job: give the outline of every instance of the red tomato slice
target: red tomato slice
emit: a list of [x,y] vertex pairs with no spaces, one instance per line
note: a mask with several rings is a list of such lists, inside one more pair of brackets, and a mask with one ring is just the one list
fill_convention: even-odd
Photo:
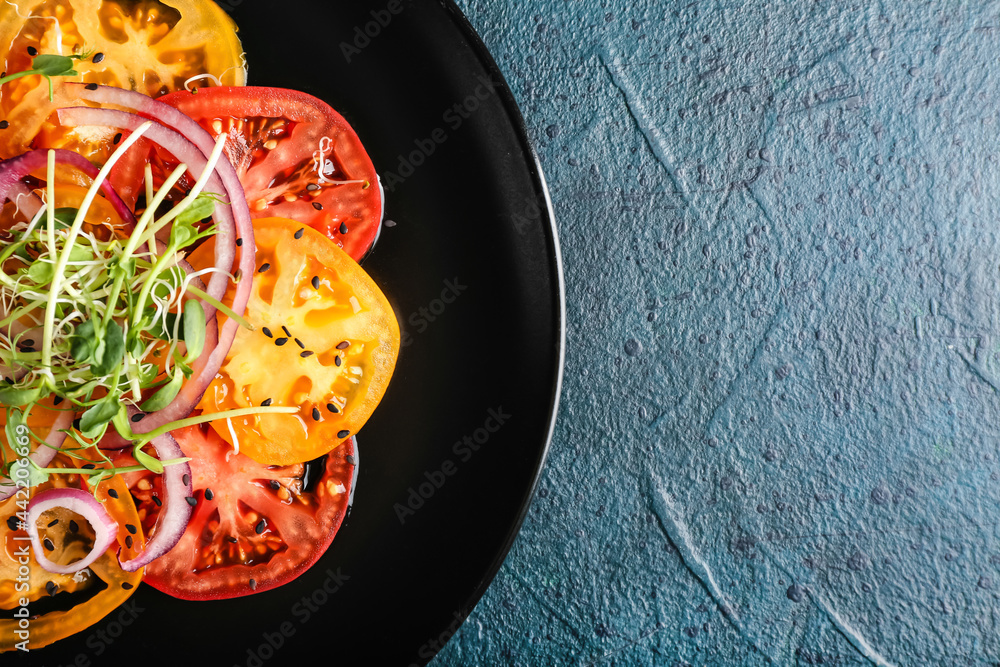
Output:
[[[172,432],[185,454],[191,458],[192,480],[197,506],[185,534],[172,550],[146,567],[144,581],[174,597],[190,600],[226,599],[269,590],[295,579],[315,563],[331,543],[347,511],[355,465],[355,444],[353,438],[313,463],[284,466],[264,466],[235,451],[210,428],[206,424]],[[153,526],[163,497],[159,476],[134,474],[127,480],[146,531]]]
[[[226,153],[240,176],[254,218],[275,217],[290,218],[319,230],[333,240],[356,260],[360,260],[372,246],[380,229],[383,210],[382,194],[374,167],[355,132],[337,112],[321,100],[301,92],[275,88],[251,87],[218,87],[199,89],[196,95],[182,90],[159,99],[177,108],[200,123],[214,137],[227,133]],[[152,161],[155,181],[159,182],[178,164],[171,156],[157,151]],[[178,186],[185,189],[192,184],[183,182]]]

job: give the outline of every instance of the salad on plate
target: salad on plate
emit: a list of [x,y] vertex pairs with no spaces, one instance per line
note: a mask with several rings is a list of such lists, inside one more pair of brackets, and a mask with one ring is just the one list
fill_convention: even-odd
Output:
[[373,165],[347,121],[322,101],[299,91],[245,86],[247,65],[233,21],[207,0],[5,0],[0,15],[0,205],[0,651],[31,651],[78,633],[119,607],[143,582],[184,601],[223,599],[258,593],[286,584],[310,568],[328,548],[348,509],[358,466],[357,434],[387,390],[400,346],[399,325],[385,296],[358,263],[373,246],[381,225],[384,198]]

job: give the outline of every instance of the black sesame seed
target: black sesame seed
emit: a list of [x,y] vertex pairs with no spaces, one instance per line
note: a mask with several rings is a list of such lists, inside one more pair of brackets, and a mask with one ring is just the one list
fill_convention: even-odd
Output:
[[342,223],[339,228],[340,234],[344,235],[348,234],[349,230],[346,224],[347,223]]
[[264,400],[261,404],[261,406],[266,407],[270,406],[272,404],[272,400],[273,399],[269,398]]
[[125,539],[125,544],[127,548],[132,548],[133,544],[133,539],[132,535],[127,535]]
[[157,507],[161,507],[162,506],[162,502],[158,496],[152,495],[152,499],[154,503]]
[[205,492],[205,499],[210,501],[214,499],[214,492],[210,489],[206,489]]
[[186,497],[185,499],[189,505],[193,507],[197,506],[197,499],[193,497]]
[[336,349],[341,350],[347,349],[350,345],[351,344],[347,341],[343,341],[336,346]]
[[64,400],[64,398],[60,396],[56,396],[53,401],[53,405],[56,406],[60,405]]
[[268,327],[263,327],[262,329],[262,333],[269,338],[273,338],[273,335]]
[[98,84],[94,83],[90,83],[84,87],[88,90],[94,91],[98,89]]
[[79,529],[78,523],[74,521],[76,520],[71,520],[69,524],[69,528],[71,533],[77,533]]
[[339,413],[339,409],[336,405],[332,403],[328,403],[326,407],[327,407],[328,411],[335,414]]
[[345,458],[346,463],[353,466],[356,465],[356,461],[354,456],[352,455],[346,455]]
[[47,537],[45,537],[43,543],[45,549],[49,551],[54,551],[55,547],[51,540]]
[[0,121],[0,129],[7,129],[9,126],[9,122],[6,120],[2,120],[4,121]]
[[99,63],[103,61],[105,57],[105,53],[100,53],[95,54],[91,61],[94,63]]
[[182,481],[185,486],[186,486],[190,485],[191,481],[190,475],[186,473],[182,476]]
[[323,209],[323,205],[319,202],[313,202],[312,205],[314,209],[319,211]]
[[83,469],[92,470],[96,468],[95,464],[89,463],[88,464],[84,464],[82,467]]
[[7,525],[10,531],[14,531],[18,530],[18,522],[17,517],[12,515],[7,520]]
[[123,135],[120,132],[115,135],[113,142],[116,146],[121,140]]
[[287,336],[291,337],[290,331],[288,330],[286,326],[283,325],[282,328],[283,331],[286,335]]
[[314,289],[318,290],[320,287],[320,280],[318,276],[314,276],[311,281],[311,283]]
[[255,532],[259,535],[263,533],[267,526],[266,519],[261,519],[255,527]]
[[263,273],[267,271],[272,267],[269,263],[265,263],[258,269],[258,273]]
[[240,248],[243,244],[243,240],[242,238],[238,238],[236,241],[236,245]]
[[24,341],[21,344],[25,346],[34,346],[35,343],[33,339],[28,339]]
[[237,543],[238,541],[238,539],[236,537],[232,536],[227,536],[227,541],[231,543]]
[[304,343],[299,339],[295,337],[294,341],[300,348],[301,349],[305,349]]
[[318,408],[314,407],[312,411],[312,417],[314,421],[320,421],[322,416],[320,411]]
[[58,590],[58,586],[52,581],[48,581],[45,585],[46,590],[49,596],[54,596],[57,590]]
[[302,358],[306,358],[310,357],[316,353],[312,351],[307,350],[300,353],[300,357]]
[[133,535],[137,534],[137,529],[135,525],[131,524],[126,524],[126,528],[129,533]]
[[248,583],[251,590],[255,590],[257,586],[257,582],[253,579],[250,579]]
[[128,582],[123,582],[121,585],[122,589],[126,590],[130,590],[135,587],[132,584]]
[[311,192],[313,192],[319,190],[319,185],[313,183],[309,183],[307,186],[307,190]]
[[281,484],[276,480],[271,479],[273,480],[269,480],[269,485],[272,490],[276,491],[280,489],[281,488]]
[[120,497],[119,496],[118,492],[114,489],[109,489],[107,493],[110,497],[114,499],[118,499]]
[[59,523],[59,519],[55,519],[48,524],[47,523],[47,527],[51,528]]
[[275,340],[275,345],[277,346],[281,346],[285,345],[288,341],[288,338],[283,337]]
[[137,413],[131,417],[131,421],[134,423],[138,423],[139,422],[146,416],[145,413]]
[[339,355],[335,357],[335,365],[338,367],[340,367],[342,363],[341,357]]
[[337,437],[343,439],[343,438],[347,438],[350,434],[351,433],[347,430],[342,430],[337,433]]
[[298,240],[302,238],[304,233],[304,228],[300,228],[299,230],[294,233],[294,237],[297,241]]
[[38,55],[38,51],[35,47],[31,46],[27,46],[27,53],[31,56],[35,57],[34,56]]

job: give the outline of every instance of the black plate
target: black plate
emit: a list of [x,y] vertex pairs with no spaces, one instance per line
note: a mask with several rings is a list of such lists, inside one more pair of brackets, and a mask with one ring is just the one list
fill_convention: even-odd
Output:
[[[387,193],[387,218],[394,221],[364,264],[394,305],[404,331],[404,348],[387,396],[360,435],[360,474],[354,509],[325,557],[303,577],[278,590],[232,601],[196,603],[179,602],[143,585],[127,606],[77,636],[19,658],[37,664],[259,665],[311,660],[318,646],[333,663],[354,658],[353,664],[425,664],[457,628],[490,583],[519,529],[547,451],[558,396],[563,352],[562,278],[552,216],[543,179],[515,103],[494,62],[463,16],[450,2],[404,1],[396,15],[386,1],[227,0],[248,54],[250,83],[303,90],[324,99],[344,114],[360,135],[385,183],[392,172],[405,179]],[[400,169],[400,156],[421,166]],[[398,518],[408,502],[419,509]],[[302,603],[312,596],[315,613]],[[452,108],[467,102],[470,113]]]

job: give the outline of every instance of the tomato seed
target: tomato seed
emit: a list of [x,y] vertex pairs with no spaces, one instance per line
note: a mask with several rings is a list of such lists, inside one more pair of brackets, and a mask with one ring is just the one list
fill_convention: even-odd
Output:
[[311,192],[312,192],[316,191],[320,189],[319,185],[313,183],[309,183],[307,186],[307,190]]

